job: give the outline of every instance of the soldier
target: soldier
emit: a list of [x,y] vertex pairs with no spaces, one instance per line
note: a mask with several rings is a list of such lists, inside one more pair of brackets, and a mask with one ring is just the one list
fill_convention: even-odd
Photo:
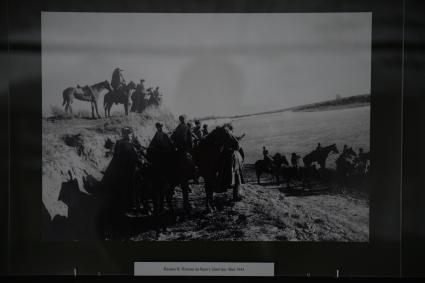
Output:
[[358,158],[359,156],[359,158],[363,158],[364,157],[364,153],[363,148],[359,148]]
[[161,102],[161,96],[159,92],[159,87],[156,87],[153,91],[153,99],[152,103],[157,106],[159,106]]
[[167,160],[170,156],[173,151],[174,147],[172,142],[168,135],[163,132],[163,124],[158,122],[155,125],[157,131],[154,136],[148,147],[148,150],[152,164],[157,168],[163,168],[167,164]]
[[321,145],[322,144],[318,143],[316,149],[316,151],[318,151],[322,149]]
[[167,134],[163,132],[163,124],[159,122],[158,121],[155,125],[157,131],[154,136],[149,146],[149,148],[154,148],[160,151],[169,153],[172,152],[173,148],[173,144],[170,138]]
[[301,156],[297,155],[294,151],[291,155],[291,163],[293,167],[298,169],[299,165],[299,161],[300,157]]
[[187,151],[192,148],[191,147],[192,143],[192,138],[189,127],[188,126],[186,122],[186,119],[184,115],[180,115],[179,118],[180,123],[174,131],[171,136],[171,139],[178,151]]
[[125,85],[125,81],[123,77],[122,72],[123,70],[119,68],[115,68],[112,75],[111,82],[111,86],[115,89],[113,90],[117,90],[124,85]]
[[[192,162],[189,152],[191,151],[192,147],[192,136],[191,131],[187,122],[186,124],[186,119],[185,115],[180,115],[179,118],[180,123],[174,131],[171,136],[171,140],[172,140],[177,150],[178,157],[180,165],[185,166]],[[184,209],[188,212],[191,208],[189,202],[189,198],[188,194],[190,189],[186,180],[181,185],[183,196]]]
[[349,147],[345,144],[343,147],[342,154],[346,154],[346,152],[348,148]]
[[362,175],[363,174],[366,172],[367,160],[367,159],[363,150],[363,148],[359,148],[359,151],[358,156],[355,160],[356,163],[359,171]]
[[195,120],[195,126],[193,130],[193,134],[195,141],[196,144],[198,144],[202,138],[202,134],[200,121],[199,120]]
[[102,182],[110,189],[111,196],[118,205],[119,211],[124,212],[129,211],[133,204],[133,176],[137,162],[137,154],[133,146],[130,141],[130,135],[133,131],[128,127],[124,127],[122,130],[122,138],[116,142],[114,149],[113,157],[108,167],[105,172]]
[[145,106],[145,89],[144,84],[145,80],[143,79],[141,79],[135,90],[132,95],[132,99],[133,103],[131,107],[131,112],[135,112],[140,113],[144,110]]
[[208,135],[209,131],[208,133],[208,125],[206,124],[204,124],[202,128],[202,134],[204,137]]
[[263,160],[267,162],[267,163],[271,165],[272,163],[272,159],[269,155],[269,153],[265,146],[263,146],[262,155],[263,153]]

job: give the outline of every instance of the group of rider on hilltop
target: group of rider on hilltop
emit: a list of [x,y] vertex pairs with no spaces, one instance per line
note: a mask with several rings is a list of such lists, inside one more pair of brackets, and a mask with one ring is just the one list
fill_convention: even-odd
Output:
[[[158,86],[154,88],[152,87],[145,89],[145,84],[144,86],[145,80],[141,78],[139,82],[136,86],[131,98],[133,103],[132,103],[130,111],[132,112],[136,112],[140,113],[145,109],[147,105],[146,100],[148,96],[150,100],[159,104],[160,99],[161,95],[159,91],[159,87]],[[111,86],[113,90],[118,91],[123,90],[126,86],[126,82],[123,75],[123,69],[119,68],[115,68],[112,74],[111,82]]]

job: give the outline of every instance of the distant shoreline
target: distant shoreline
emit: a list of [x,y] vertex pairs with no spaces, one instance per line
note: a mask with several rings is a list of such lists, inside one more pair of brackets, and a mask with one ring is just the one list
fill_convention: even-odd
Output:
[[289,111],[296,112],[311,112],[328,111],[332,110],[353,108],[366,106],[370,104],[370,94],[365,94],[363,95],[359,95],[342,98],[315,103],[298,106],[276,110],[247,114],[238,115],[230,116],[207,116],[202,118],[198,118],[198,120],[202,121],[224,119],[233,119],[270,114],[285,112]]
[[300,110],[292,110],[292,112],[313,112],[328,111],[342,109],[358,108],[359,107],[370,106],[370,103],[365,103],[358,103],[342,105],[328,106],[323,106],[315,108],[306,109]]

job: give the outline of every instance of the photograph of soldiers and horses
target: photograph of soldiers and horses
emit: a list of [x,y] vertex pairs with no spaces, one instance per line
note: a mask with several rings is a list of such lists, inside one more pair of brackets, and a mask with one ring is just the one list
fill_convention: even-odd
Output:
[[197,241],[332,241],[367,242],[369,238],[370,107],[371,13],[249,14],[147,14],[42,12],[42,83],[43,90],[42,147],[42,177],[43,239],[47,241]]

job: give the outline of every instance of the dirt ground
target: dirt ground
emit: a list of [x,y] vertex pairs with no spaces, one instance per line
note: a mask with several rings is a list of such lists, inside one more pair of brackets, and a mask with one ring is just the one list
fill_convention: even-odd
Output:
[[[299,188],[288,189],[283,185],[279,186],[271,184],[271,178],[264,177],[262,181],[267,185],[258,185],[248,165],[245,170],[246,180],[241,189],[242,200],[233,204],[231,200],[231,192],[216,195],[217,210],[211,213],[206,214],[204,208],[204,191],[202,185],[192,185],[190,200],[194,208],[191,216],[185,219],[178,220],[175,224],[168,226],[167,231],[163,232],[158,235],[152,230],[130,238],[135,241],[148,240],[172,241],[177,240],[185,241],[198,240],[229,241],[345,241],[367,242],[369,235],[369,205],[366,193],[357,194],[346,191],[336,192],[333,187],[315,186],[310,191]],[[177,206],[181,206],[181,194],[177,188],[175,198]]]

